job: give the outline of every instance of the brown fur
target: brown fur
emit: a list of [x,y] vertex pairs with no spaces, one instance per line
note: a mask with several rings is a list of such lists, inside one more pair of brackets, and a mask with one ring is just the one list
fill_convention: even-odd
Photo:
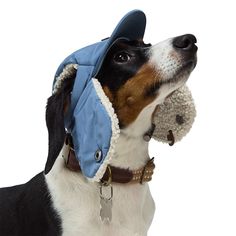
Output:
[[147,96],[145,92],[147,88],[151,86],[160,79],[155,69],[149,64],[144,64],[136,74],[136,75],[131,78],[117,91],[113,93],[106,86],[103,88],[105,93],[108,97],[112,103],[121,125],[126,126],[133,122],[138,116],[140,112],[156,98],[156,96]]

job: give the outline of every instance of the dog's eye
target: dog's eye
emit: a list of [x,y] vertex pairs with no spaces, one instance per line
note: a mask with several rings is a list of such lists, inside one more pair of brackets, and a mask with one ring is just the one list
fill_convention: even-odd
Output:
[[129,61],[131,57],[128,53],[124,52],[120,52],[118,53],[114,56],[114,60],[119,63],[124,63]]

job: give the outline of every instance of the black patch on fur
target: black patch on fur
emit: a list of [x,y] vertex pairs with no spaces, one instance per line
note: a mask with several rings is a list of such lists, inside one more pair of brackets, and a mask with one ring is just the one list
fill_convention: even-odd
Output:
[[157,95],[158,91],[161,87],[162,86],[166,84],[168,84],[172,82],[173,82],[174,78],[172,78],[167,80],[161,81],[163,80],[159,81],[158,81],[146,88],[145,95],[146,96],[148,97],[155,96]]
[[[96,76],[102,86],[107,86],[110,90],[114,92],[118,90],[125,82],[134,76],[138,71],[141,67],[143,65],[148,61],[149,57],[147,53],[148,48],[152,45],[148,44],[145,44],[141,41],[130,41],[120,40],[114,44],[108,52],[105,58],[101,68],[99,72]],[[131,59],[129,61],[122,63],[115,61],[116,56],[121,53],[127,53]]]
[[162,84],[162,83],[163,82],[159,81],[155,83],[154,83],[148,87],[146,88],[145,92],[145,96],[147,97],[151,97],[156,96],[158,91],[160,88]]
[[45,182],[45,178],[43,172],[37,175],[26,184],[5,188],[0,188],[0,236],[53,236],[61,235],[61,220],[53,208],[49,193]]
[[64,110],[66,101],[70,101],[70,95],[73,88],[74,81],[76,73],[76,69],[75,68],[74,74],[69,78],[65,79],[60,89],[48,99],[46,113],[46,122],[48,130],[49,138],[49,147],[48,156],[45,168],[45,174],[47,174],[51,169],[54,163],[60,152],[64,142],[66,134],[64,124],[64,115],[65,117]]

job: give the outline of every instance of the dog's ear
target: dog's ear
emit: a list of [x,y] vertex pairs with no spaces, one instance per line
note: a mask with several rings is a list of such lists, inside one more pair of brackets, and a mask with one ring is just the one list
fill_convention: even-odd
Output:
[[48,99],[46,110],[46,122],[48,130],[49,140],[49,145],[48,156],[45,168],[45,174],[47,174],[51,169],[63,146],[65,138],[66,133],[64,123],[64,116],[68,109],[70,101],[70,95],[73,87],[76,71],[75,69],[74,73],[70,74],[69,78],[64,79],[55,93],[50,97]]

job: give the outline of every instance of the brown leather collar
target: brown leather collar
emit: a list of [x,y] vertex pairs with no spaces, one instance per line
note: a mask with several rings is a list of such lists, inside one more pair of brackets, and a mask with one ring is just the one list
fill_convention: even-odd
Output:
[[[109,166],[109,168],[107,168],[103,177],[100,182],[108,182],[110,177],[111,178],[111,182],[124,184],[127,183],[139,183],[141,184],[145,182],[151,181],[155,166],[154,162],[154,158],[151,158],[144,167],[133,171],[128,169],[124,169],[112,166]],[[80,165],[75,156],[75,154],[72,148],[71,147],[66,161],[66,166],[69,170],[79,172],[81,171]]]

